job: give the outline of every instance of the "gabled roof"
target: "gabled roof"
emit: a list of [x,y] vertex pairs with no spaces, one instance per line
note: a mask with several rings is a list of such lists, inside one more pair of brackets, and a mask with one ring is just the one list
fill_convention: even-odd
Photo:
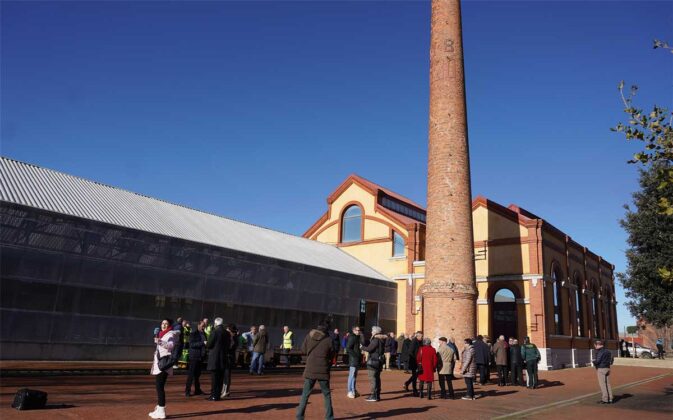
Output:
[[381,280],[390,280],[385,276],[338,248],[334,246],[238,221],[156,199],[59,172],[3,157],[0,157],[0,201],[6,202],[147,232],[263,256]]

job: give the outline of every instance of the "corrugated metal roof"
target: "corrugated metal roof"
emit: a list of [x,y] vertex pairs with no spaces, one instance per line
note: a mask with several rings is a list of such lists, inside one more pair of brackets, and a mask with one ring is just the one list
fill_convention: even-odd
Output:
[[7,202],[148,232],[264,256],[382,280],[389,280],[387,277],[336,247],[300,237],[245,223],[174,204],[48,169],[0,156],[0,200]]

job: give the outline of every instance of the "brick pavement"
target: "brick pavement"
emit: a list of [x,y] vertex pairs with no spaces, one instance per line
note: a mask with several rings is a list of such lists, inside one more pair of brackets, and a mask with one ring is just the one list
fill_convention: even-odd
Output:
[[[654,381],[616,390],[615,395],[621,398],[616,405],[604,406],[595,404],[598,389],[594,370],[590,368],[572,369],[540,373],[542,387],[537,390],[515,387],[499,387],[492,385],[477,388],[477,393],[483,396],[475,401],[447,400],[422,400],[412,397],[401,388],[406,375],[396,371],[384,372],[382,376],[382,401],[378,403],[364,402],[368,386],[366,372],[360,371],[358,388],[364,397],[353,400],[345,398],[347,372],[341,370],[333,373],[332,386],[335,415],[340,419],[375,419],[413,416],[418,419],[445,419],[450,415],[455,418],[490,418],[516,413],[516,417],[575,418],[580,414],[595,419],[645,414],[648,419],[664,418],[670,419],[673,412],[673,370],[624,366],[616,366],[612,376],[613,388],[663,375]],[[127,376],[3,377],[0,386],[0,419],[44,419],[145,419],[155,404],[153,378],[148,375]],[[213,418],[242,419],[254,414],[261,414],[267,419],[292,419],[301,393],[301,370],[271,373],[261,377],[251,377],[240,371],[234,374],[232,398],[221,402],[210,402],[198,397],[184,398],[183,391],[185,376],[177,375],[169,379],[167,387],[167,412],[171,418]],[[29,412],[18,412],[9,407],[14,393],[19,387],[32,387],[49,392],[49,403],[57,406],[52,409]],[[311,397],[307,412],[307,419],[318,419],[323,417],[322,397],[316,389]],[[464,382],[457,379],[454,383],[459,394],[464,393]],[[549,408],[549,404],[555,404],[583,396],[585,398]],[[536,412],[518,413],[536,406]],[[205,383],[210,383],[206,374]]]

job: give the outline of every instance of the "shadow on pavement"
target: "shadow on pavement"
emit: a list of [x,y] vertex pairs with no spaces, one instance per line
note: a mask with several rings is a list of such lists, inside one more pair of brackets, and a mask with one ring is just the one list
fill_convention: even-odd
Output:
[[296,408],[298,404],[290,403],[281,403],[277,404],[265,404],[235,409],[228,409],[209,411],[204,411],[180,414],[171,414],[170,419],[181,418],[185,418],[207,416],[214,415],[233,414],[254,413],[272,410],[284,410],[294,408]]
[[541,388],[545,388],[565,385],[564,383],[559,381],[555,381],[539,380],[538,386],[536,387]]
[[495,390],[483,391],[475,391],[475,395],[481,394],[479,398],[490,397],[494,397],[503,396],[516,393],[520,392],[518,391],[501,391],[497,390],[493,389]]
[[615,403],[621,400],[633,397],[633,394],[631,394],[625,393],[627,394],[618,395],[614,395],[613,398],[613,403]]
[[374,420],[382,418],[388,418],[410,414],[410,415],[423,413],[437,406],[426,406],[424,407],[402,408],[398,409],[394,409],[387,411],[378,412],[375,414],[369,414],[364,416],[360,415],[349,417],[337,417],[341,420],[357,419],[368,420]]

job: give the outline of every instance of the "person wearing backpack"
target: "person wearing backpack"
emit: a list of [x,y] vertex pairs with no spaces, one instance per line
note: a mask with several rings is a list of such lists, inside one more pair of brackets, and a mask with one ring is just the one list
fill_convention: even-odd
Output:
[[158,403],[153,411],[148,414],[151,419],[166,419],[165,404],[165,386],[168,376],[173,375],[173,365],[178,361],[178,355],[173,350],[177,348],[180,332],[172,329],[172,321],[169,319],[162,319],[160,330],[155,337],[154,340],[156,347],[154,354],[153,364],[151,370],[151,374],[155,376],[155,381]]
[[604,348],[604,343],[600,340],[595,340],[594,347],[596,350],[595,356],[593,363],[597,371],[597,376],[602,395],[602,399],[597,403],[606,404],[613,404],[613,394],[611,388],[609,379],[610,371],[610,367],[613,362],[613,358],[611,352]]
[[371,402],[376,402],[380,400],[381,382],[380,377],[384,362],[383,360],[386,335],[382,333],[381,327],[377,326],[372,326],[372,337],[368,346],[362,349],[364,351],[369,353],[369,357],[366,364],[368,375],[371,385],[371,395],[364,401]]
[[331,397],[330,384],[330,371],[332,358],[334,353],[333,348],[332,341],[329,334],[329,321],[323,321],[316,328],[311,330],[305,338],[301,347],[302,353],[306,355],[306,363],[303,375],[304,381],[302,396],[296,414],[296,418],[300,420],[304,419],[306,407],[311,392],[317,380],[321,389],[323,395],[325,411],[325,420],[334,420]]

